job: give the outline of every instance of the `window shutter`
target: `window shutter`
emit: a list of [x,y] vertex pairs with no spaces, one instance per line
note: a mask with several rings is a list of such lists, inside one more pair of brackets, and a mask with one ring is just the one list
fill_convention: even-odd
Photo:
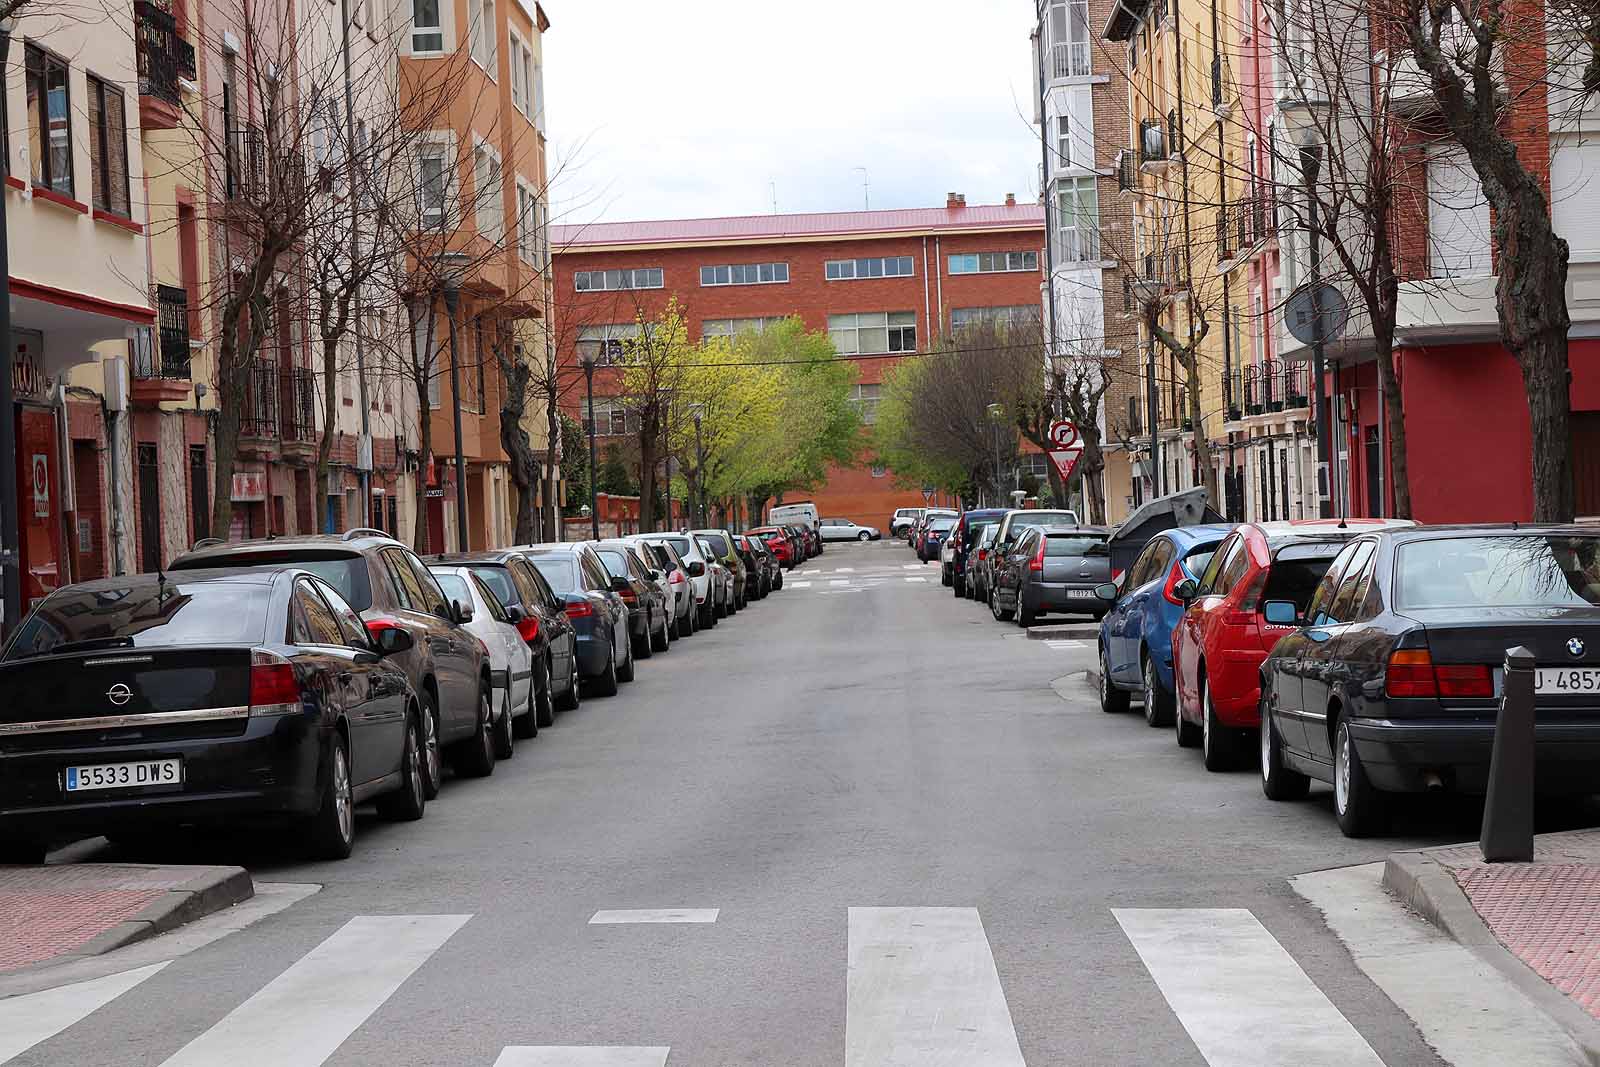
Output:
[[110,186],[108,193],[112,211],[126,217],[130,216],[126,121],[123,95],[119,92],[108,88],[106,92],[105,113],[104,120],[107,140]]

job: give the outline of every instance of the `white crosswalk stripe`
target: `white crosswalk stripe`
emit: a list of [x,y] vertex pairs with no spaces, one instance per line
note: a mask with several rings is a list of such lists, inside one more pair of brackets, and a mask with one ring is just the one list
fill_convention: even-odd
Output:
[[924,577],[918,576],[907,576],[904,580],[911,583],[926,583],[927,579]]
[[1323,1067],[1382,1067],[1382,1060],[1251,912],[1244,909],[1113,909],[1113,914],[1175,1014],[1211,1067]]
[[850,579],[831,579],[828,585],[835,587],[851,585]]
[[164,1067],[280,1067],[287,1064],[314,1067],[326,1061],[400,986],[472,917],[468,915],[418,915],[410,916],[357,916],[167,1061]]
[[166,967],[169,961],[0,1001],[0,1063],[4,1063],[77,1023]]
[[1053,650],[1060,651],[1084,649],[1088,646],[1084,641],[1067,639],[1053,639],[1042,642],[1048,647]]
[[688,908],[663,909],[599,910],[589,920],[590,925],[682,923],[692,924],[716,922],[719,912],[717,908],[692,909]]
[[810,588],[814,584],[810,581],[792,581],[787,583],[790,588],[797,589],[803,589]]
[[505,1048],[495,1062],[495,1067],[665,1067],[670,1050],[668,1047],[572,1046],[513,1046]]

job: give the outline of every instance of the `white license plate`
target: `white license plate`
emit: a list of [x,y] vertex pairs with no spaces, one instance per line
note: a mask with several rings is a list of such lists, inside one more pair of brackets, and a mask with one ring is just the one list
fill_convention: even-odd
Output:
[[1095,592],[1091,589],[1070,589],[1066,591],[1067,598],[1086,599],[1091,599],[1095,597]]
[[177,785],[182,783],[182,761],[177,758],[83,766],[70,766],[65,769],[65,791],[70,793],[106,789],[132,788],[162,785]]
[[1538,668],[1535,673],[1535,693],[1548,695],[1575,695],[1600,693],[1600,667],[1575,667],[1571,668]]

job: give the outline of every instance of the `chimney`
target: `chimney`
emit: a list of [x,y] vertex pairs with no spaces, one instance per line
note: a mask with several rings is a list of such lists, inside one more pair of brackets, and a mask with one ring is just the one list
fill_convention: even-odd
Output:
[[1008,192],[1005,198],[1005,206],[1010,207],[1016,207],[1016,201],[1015,194]]
[[962,204],[962,199],[960,195],[954,192],[947,192],[947,209],[954,209]]
[[964,207],[966,206],[966,202],[964,193],[959,193],[955,196],[959,206]]

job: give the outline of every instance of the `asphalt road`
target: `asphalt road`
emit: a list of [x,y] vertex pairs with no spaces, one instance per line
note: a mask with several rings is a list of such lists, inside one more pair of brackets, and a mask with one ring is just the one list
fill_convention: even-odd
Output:
[[[364,817],[354,858],[338,864],[298,864],[278,843],[234,840],[181,843],[157,858],[247,864],[260,882],[319,882],[324,889],[278,914],[177,960],[10,1064],[114,1065],[227,1063],[446,1064],[508,1064],[626,1064],[715,1065],[1244,1063],[1277,1030],[1324,1017],[1326,1062],[1350,1063],[1351,1036],[1389,1064],[1438,1064],[1407,1018],[1369,981],[1285,879],[1302,872],[1379,860],[1395,847],[1475,838],[1475,812],[1459,803],[1413,805],[1391,839],[1355,843],[1339,836],[1325,789],[1301,805],[1267,803],[1252,772],[1215,775],[1136,715],[1104,716],[1081,679],[1093,650],[1031,639],[939,585],[935,566],[918,568],[902,543],[832,547],[777,595],[643,663],[618,698],[586,700],[482,781],[451,781],[420,824],[392,825]],[[617,922],[591,923],[600,910],[716,909],[713,922]],[[1262,964],[1268,1002],[1283,987],[1306,994],[1291,1007],[1259,1011],[1263,987],[1230,967],[1246,956]],[[603,1057],[526,1050],[577,1045],[635,1048]],[[1264,1032],[1227,1037],[1228,1021],[1243,1018]],[[373,923],[364,916],[436,917]]]

